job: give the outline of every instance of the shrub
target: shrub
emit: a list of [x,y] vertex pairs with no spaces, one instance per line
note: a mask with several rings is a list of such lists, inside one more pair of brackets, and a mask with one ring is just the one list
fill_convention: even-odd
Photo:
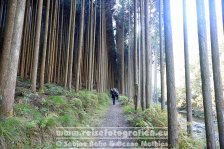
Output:
[[77,95],[78,97],[82,102],[83,107],[86,112],[90,112],[92,109],[96,108],[98,104],[98,100],[97,96],[94,96],[93,93],[92,93],[89,91],[79,91]]
[[29,104],[25,104],[21,103],[22,104],[16,104],[14,107],[14,111],[15,115],[19,117],[23,117],[31,119],[40,119],[41,115],[42,114],[38,111],[38,107],[34,107]]
[[104,93],[98,93],[98,101],[100,105],[105,105],[109,102],[109,98],[108,94]]
[[74,99],[69,100],[69,104],[73,107],[75,108],[82,109],[83,108],[82,101],[81,100],[77,98],[72,98]]
[[37,95],[32,93],[29,89],[25,89],[21,87],[18,91],[18,102],[15,102],[14,109],[14,117],[5,119],[0,121],[0,148],[53,148],[55,141],[54,134],[55,126],[59,127],[63,126],[67,127],[71,127],[87,125],[95,121],[90,120],[91,116],[96,117],[94,110],[102,108],[98,105],[105,105],[108,101],[108,95],[104,93],[100,93],[87,91],[81,91],[77,92],[71,91],[73,90],[68,91],[57,85],[47,84],[45,87],[45,95],[41,94]]
[[142,117],[143,113],[139,110],[135,111],[134,107],[129,105],[125,105],[127,106],[124,106],[124,113],[127,115],[127,119],[131,126],[134,127],[146,127],[146,123],[143,119],[143,115]]
[[[135,111],[134,108],[134,106],[130,104],[123,106],[123,109],[128,121],[132,127],[167,127],[168,125],[167,116],[167,112],[162,110],[161,109],[159,105],[154,105],[148,109],[147,109],[144,111],[139,110]],[[204,141],[196,138],[193,139],[193,138],[187,136],[187,133],[181,130],[179,133],[179,148],[183,149],[187,149],[191,148],[192,149],[205,148],[205,144]]]
[[72,127],[77,126],[77,119],[72,115],[68,113],[67,113],[65,114],[64,114],[60,116],[59,115],[59,120],[62,125],[63,126],[70,127],[74,126]]
[[52,127],[57,125],[57,121],[58,115],[54,113],[50,113],[45,117],[43,117],[40,121],[39,127],[47,129],[46,128]]
[[168,125],[167,116],[167,112],[162,110],[161,109],[159,105],[155,105],[151,107],[150,108],[145,110],[143,113],[143,119],[152,124],[153,124],[154,127],[166,127]]
[[23,123],[22,119],[16,118],[18,117],[12,117],[14,118],[9,118],[0,121],[0,136],[1,140],[0,145],[1,148],[15,148],[22,145],[26,140],[26,130]]
[[68,90],[67,92],[63,87],[57,85],[51,84],[45,84],[45,89],[44,90],[46,94],[53,95],[63,95],[67,94]]
[[119,100],[122,106],[123,105],[128,105],[130,102],[128,98],[129,97],[123,96],[119,96]]
[[66,102],[65,97],[61,96],[50,96],[46,99],[42,100],[42,105],[46,107],[44,108],[47,108],[51,111],[57,111],[59,113],[63,111],[66,107],[67,105],[68,107],[67,100]]
[[62,105],[66,103],[64,97],[60,96],[49,96],[48,98],[49,102],[48,103],[52,105],[57,105],[55,106],[59,105]]
[[179,134],[179,138],[178,142],[179,144],[179,148],[184,149],[190,149],[188,148],[193,149],[199,149],[199,148],[201,149],[206,148],[205,142],[203,140],[195,138],[194,139],[188,136],[187,134],[188,133],[184,131],[180,131]]

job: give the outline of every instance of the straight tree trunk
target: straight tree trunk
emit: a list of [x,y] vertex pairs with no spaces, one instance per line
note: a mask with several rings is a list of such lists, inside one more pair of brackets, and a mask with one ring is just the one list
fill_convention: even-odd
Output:
[[116,42],[118,54],[118,62],[119,60],[118,65],[119,63],[118,68],[119,68],[118,71],[120,90],[121,94],[125,95],[125,69],[124,64],[125,66],[124,55],[124,2],[122,1],[121,0],[122,6],[119,16],[119,17],[116,18]]
[[45,23],[45,31],[44,42],[42,54],[41,66],[40,79],[40,89],[42,90],[44,85],[45,71],[46,54],[47,48],[48,32],[49,24],[49,20],[50,4],[50,0],[47,0],[46,14]]
[[[11,46],[8,46],[8,49],[3,48],[3,50],[8,50],[9,54],[8,59],[3,58],[0,60],[4,60],[6,67],[0,72],[4,72],[4,78],[1,78],[1,85],[0,89],[1,101],[1,105],[0,117],[3,118],[7,117],[12,115],[13,110],[14,98],[16,83],[17,74],[19,58],[21,44],[22,38],[24,20],[25,10],[26,0],[19,0],[18,2],[14,0],[13,0],[9,2],[9,10],[11,10],[7,13],[11,14],[6,18],[8,19],[6,25],[11,28],[10,24],[11,25],[14,21],[13,32],[11,39]],[[15,15],[15,18],[11,17]],[[15,13],[15,11],[16,12],[16,16]],[[2,46],[5,47],[5,45]],[[8,42],[3,42],[6,43]],[[16,7],[16,11],[15,10]]]
[[214,128],[212,112],[212,101],[210,84],[209,65],[208,57],[207,40],[206,20],[205,17],[205,5],[204,0],[197,0],[197,14],[198,34],[199,46],[200,66],[201,71],[202,87],[203,98],[204,112],[205,122],[206,134],[207,148],[211,149],[215,149],[216,147],[215,143]]
[[63,32],[64,28],[63,30],[64,26],[64,0],[62,0],[62,2],[61,0],[62,6],[61,10],[62,8],[61,13],[61,20],[60,24],[61,22],[60,29],[60,37],[59,52],[59,62],[58,67],[57,78],[57,82],[60,83],[61,79],[60,81],[61,75],[62,66],[61,68],[62,64],[62,56],[63,42],[62,44],[63,40]]
[[47,61],[47,67],[46,69],[48,74],[47,78],[47,82],[50,83],[51,81],[51,69],[50,69],[52,64],[51,59],[52,48],[51,48],[53,41],[52,43],[53,29],[53,16],[55,8],[55,1],[50,1],[52,2],[50,8],[50,17],[49,32],[49,37],[48,42],[49,42],[48,46]]
[[93,69],[91,71],[91,89],[93,89],[94,81],[94,71],[95,69],[93,68],[97,68],[95,66],[95,54],[94,56],[95,52],[96,47],[95,49],[96,41],[96,3],[94,6],[94,17],[92,18],[94,18],[93,33],[93,50],[92,61],[93,65],[92,63]]
[[140,76],[141,80],[140,78],[141,82],[141,107],[143,111],[145,108],[145,85],[146,87],[145,83],[146,79],[145,78],[145,30],[144,15],[144,3],[145,2],[141,1],[141,19],[140,17],[141,21],[141,67],[142,65],[141,74],[141,78]]
[[99,27],[98,38],[98,42],[97,40],[98,44],[98,49],[97,53],[98,59],[97,63],[98,67],[98,71],[97,74],[98,72],[97,85],[97,91],[100,92],[101,92],[101,84],[102,80],[101,73],[101,69],[102,69],[101,65],[102,61],[101,63],[102,59],[101,57],[102,51],[102,0],[100,0],[99,3]]
[[71,41],[70,45],[71,43],[70,52],[70,58],[69,71],[68,86],[70,90],[72,86],[73,67],[73,59],[74,51],[73,53],[74,49],[74,44],[75,40],[74,42],[75,30],[75,25],[76,21],[75,23],[76,17],[76,0],[73,2],[74,7],[73,5],[74,9],[73,7],[73,17],[72,26],[71,37]]
[[2,48],[0,68],[0,88],[3,89],[5,88],[1,88],[2,81],[3,81],[7,74],[5,72],[7,69],[7,65],[10,53],[11,44],[12,40],[14,24],[15,13],[16,13],[17,0],[16,1],[12,0],[9,0],[8,5],[9,6],[7,12],[5,27],[4,36],[3,46]]
[[87,32],[86,35],[87,33],[86,41],[87,43],[85,47],[86,54],[85,55],[86,67],[85,69],[86,73],[85,78],[86,76],[85,82],[86,86],[85,84],[86,89],[88,89],[90,85],[89,83],[90,83],[89,79],[90,73],[90,69],[92,69],[91,66],[90,59],[91,55],[90,57],[92,47],[91,46],[91,33],[92,25],[91,27],[92,19],[92,3],[93,1],[88,0],[89,5],[88,6],[88,20],[86,32]]
[[70,18],[69,23],[68,38],[67,44],[66,57],[66,61],[65,70],[65,74],[64,87],[67,87],[68,77],[69,62],[69,55],[71,54],[69,50],[70,48],[71,33],[72,26],[72,22],[73,18],[72,20],[73,14],[73,1],[70,1]]
[[127,86],[126,89],[127,87],[128,99],[132,98],[131,97],[131,84],[132,86],[131,82],[132,84],[131,77],[131,23],[130,25],[131,19],[131,17],[130,6],[131,8],[130,4],[130,0],[128,0],[128,39],[129,37],[128,42],[128,75],[127,84],[126,82]]
[[107,52],[106,41],[106,32],[105,23],[106,25],[105,19],[106,21],[105,16],[105,5],[103,4],[105,4],[103,1],[102,6],[102,41],[101,39],[102,43],[102,58],[103,62],[102,60],[102,65],[101,65],[103,69],[102,70],[102,75],[103,79],[102,84],[102,92],[104,92],[106,88],[107,84],[107,69],[108,63],[107,65],[108,60],[106,52]]
[[188,35],[187,22],[186,1],[187,0],[183,0],[183,18],[184,40],[184,49],[185,65],[185,79],[186,95],[187,111],[187,131],[190,136],[192,136],[192,112],[191,97],[191,93],[190,80],[190,76],[189,61],[189,57],[188,40]]
[[[36,31],[35,33],[37,26],[37,18],[38,4],[35,5],[34,2],[34,0],[32,0],[32,4],[30,5],[34,6],[32,8],[33,13],[32,11],[32,21],[31,25],[32,23],[31,27],[32,26],[30,37],[30,43],[32,44],[28,44],[30,52],[28,56],[27,54],[29,61],[28,59],[29,65],[28,71],[30,73],[28,74],[27,75],[27,79],[28,77],[31,81],[31,90],[32,88],[32,77],[33,71],[32,73],[33,67],[33,65],[34,61],[33,63],[35,48],[35,41]],[[33,37],[35,38],[32,38]],[[28,76],[29,75],[29,78]]]
[[220,148],[224,148],[224,110],[222,109],[223,103],[223,93],[222,88],[223,90],[221,75],[220,68],[220,64],[219,49],[218,36],[216,14],[216,4],[215,6],[216,1],[212,0],[209,0],[210,16],[210,25],[211,43],[212,58],[213,74],[214,83],[215,93],[215,98],[216,106],[217,118],[219,134],[219,138]]
[[161,85],[161,109],[164,110],[165,106],[165,80],[164,75],[165,77],[164,72],[164,55],[163,40],[163,14],[162,15],[163,11],[163,0],[160,0],[159,3],[160,3],[159,6],[159,17],[160,33],[160,69]]
[[56,0],[54,4],[55,5],[54,7],[53,18],[52,33],[51,49],[50,58],[51,56],[50,60],[51,64],[50,65],[49,71],[50,73],[49,78],[50,82],[51,82],[55,83],[53,82],[54,72],[54,67],[56,63],[55,61],[55,57],[57,50],[57,46],[56,48],[57,42],[56,43],[57,37],[57,20],[58,16],[57,18],[58,6],[58,0]]
[[35,14],[35,12],[33,12],[34,10],[32,9],[34,9],[33,6],[33,2],[31,2],[33,1],[29,2],[29,6],[26,7],[31,7],[31,8],[33,11],[30,12],[28,20],[30,20],[32,21],[28,21],[29,25],[28,36],[28,38],[26,42],[26,50],[27,50],[26,54],[25,69],[24,74],[24,78],[28,79],[28,75],[32,73],[30,73],[31,67],[30,68],[31,64],[30,62],[31,54],[32,40],[31,36],[33,35],[33,23],[35,22],[34,19],[35,18],[33,14]]
[[57,6],[56,17],[56,23],[57,21],[56,25],[56,29],[55,33],[56,31],[55,44],[55,52],[56,50],[54,57],[55,61],[53,78],[53,82],[56,83],[57,83],[57,73],[59,70],[58,64],[59,60],[59,48],[60,44],[59,40],[60,26],[60,22],[59,24],[60,20],[60,5],[61,7],[60,2],[60,0],[57,0],[57,4],[56,2]]
[[[115,59],[114,56],[111,55],[114,55],[115,51],[115,44],[113,26],[113,16],[114,8],[113,10],[115,3],[116,5],[116,0],[105,1],[105,0],[104,1],[105,5],[106,21],[106,38],[108,53],[110,55],[109,60],[111,66],[109,67],[113,66],[112,67],[110,70],[110,71],[114,71],[115,70],[111,70],[115,68],[113,61],[114,63]],[[110,83],[110,88],[112,88],[115,86],[111,84]],[[110,81],[111,83],[113,79],[111,79]],[[115,72],[111,72],[109,73],[113,73]]]
[[[139,84],[138,95],[139,96],[138,105],[142,106],[141,105],[141,91],[142,87],[141,82],[142,84],[141,77],[141,70],[142,72],[141,68],[142,70],[141,61],[141,33],[139,33],[137,39],[138,37],[138,58],[137,56],[138,60],[138,82]],[[138,22],[138,26],[141,27],[141,16],[140,14],[141,8],[140,10],[141,6],[141,2],[138,2],[138,11],[139,13],[137,13],[138,17],[137,16],[138,20],[137,18]]]
[[28,23],[29,15],[29,1],[27,1],[25,13],[24,28],[23,32],[23,36],[21,48],[22,52],[21,50],[20,63],[20,76],[23,80],[25,75],[24,72],[25,74],[25,64],[26,60],[27,48],[28,34],[29,36],[28,30],[29,32],[29,21]]
[[32,66],[32,78],[31,83],[32,91],[35,92],[36,92],[36,85],[37,75],[38,63],[39,55],[40,39],[41,26],[42,14],[43,0],[39,0],[38,3],[37,17],[37,21],[36,32],[35,30],[36,34],[35,39],[34,56],[34,60]]
[[138,73],[139,75],[138,68],[138,59],[137,40],[138,40],[137,37],[137,28],[138,30],[137,21],[137,0],[134,0],[134,85],[135,83],[134,87],[135,85],[134,92],[134,98],[135,110],[137,110],[138,106],[138,100],[139,102],[138,96],[139,98],[138,94],[139,90],[138,79]]
[[178,148],[178,137],[177,118],[176,99],[175,79],[174,68],[173,48],[172,37],[171,15],[171,13],[170,4],[171,0],[164,0],[164,21],[165,41],[165,49],[166,57],[166,61],[167,85],[167,99],[168,119],[168,144],[169,148]]
[[121,28],[121,48],[120,46],[121,50],[120,48],[121,52],[120,50],[121,54],[121,93],[125,95],[125,62],[124,58],[125,60],[124,49],[124,19],[125,15],[124,17],[125,9],[124,11],[125,7],[124,9],[125,5],[123,1],[122,2],[122,13]]
[[92,63],[93,65],[92,58],[94,54],[93,51],[93,30],[94,22],[93,24],[94,18],[94,10],[93,5],[94,7],[93,1],[91,1],[90,17],[90,34],[89,45],[90,43],[89,48],[89,59],[88,64],[89,68],[88,79],[88,90],[92,90],[91,86],[92,86],[91,82],[92,83],[91,79],[93,66]]
[[150,19],[149,14],[148,8],[149,10],[149,0],[145,0],[145,31],[146,35],[145,33],[145,49],[146,47],[145,52],[146,69],[146,88],[145,86],[146,90],[146,108],[149,108],[151,106],[152,102],[151,92],[152,80],[152,55],[151,44],[150,27],[150,21],[149,23]]
[[75,90],[78,91],[79,89],[80,81],[81,65],[82,52],[83,44],[83,40],[84,24],[84,18],[85,4],[85,0],[82,0],[82,7],[81,11],[80,24],[80,31],[79,36],[78,51],[78,61],[77,66],[76,81]]

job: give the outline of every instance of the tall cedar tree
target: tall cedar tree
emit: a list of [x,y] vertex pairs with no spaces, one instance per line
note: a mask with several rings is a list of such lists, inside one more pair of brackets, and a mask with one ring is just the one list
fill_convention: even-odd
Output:
[[127,83],[127,94],[129,99],[131,98],[132,92],[131,83],[132,85],[131,74],[132,76],[131,71],[132,66],[131,63],[131,28],[130,24],[131,25],[130,23],[131,19],[130,21],[131,17],[131,11],[130,13],[131,9],[130,11],[131,7],[130,4],[130,0],[128,0],[128,38],[129,36],[128,43],[128,61],[127,59],[128,63],[127,61],[128,67],[128,73],[127,77],[128,77],[127,81],[126,85]]
[[145,88],[145,80],[146,82],[145,75],[145,71],[146,73],[145,68],[145,25],[144,20],[145,22],[144,17],[145,17],[144,14],[144,2],[142,1],[141,0],[140,13],[141,19],[140,17],[141,23],[141,107],[143,111],[145,108],[145,94],[146,96],[145,91],[146,91]]
[[68,86],[70,90],[72,86],[73,67],[73,59],[74,51],[73,53],[74,49],[74,43],[75,29],[75,25],[76,21],[75,23],[76,17],[76,0],[74,0],[73,3],[73,13],[72,24],[71,37],[71,41],[70,45],[71,43],[70,52],[70,58],[69,67]]
[[68,81],[69,63],[69,55],[71,54],[69,48],[70,50],[71,36],[72,25],[73,23],[72,24],[73,18],[73,2],[75,1],[70,1],[70,13],[69,26],[68,35],[67,39],[68,38],[67,42],[66,57],[65,73],[64,87],[67,87]]
[[164,54],[163,39],[163,0],[159,0],[159,26],[160,42],[160,69],[161,85],[161,109],[163,110],[165,107],[165,81],[164,66]]
[[124,55],[124,37],[125,39],[124,34],[124,17],[125,13],[124,6],[125,8],[124,4],[125,5],[123,0],[120,0],[122,6],[119,16],[117,16],[116,21],[116,42],[118,54],[118,58],[119,64],[118,68],[120,68],[119,71],[119,80],[120,90],[121,94],[125,94],[125,69],[124,64],[125,66],[124,58],[125,60]]
[[215,2],[217,2],[213,0],[209,0],[209,5],[210,11],[209,9],[210,15],[210,25],[211,43],[212,58],[213,74],[214,84],[215,92],[215,96],[216,108],[218,125],[219,135],[220,148],[224,148],[224,112],[222,108],[223,104],[223,93],[222,88],[223,90],[221,75],[220,68],[220,64],[219,49],[218,36],[216,14],[216,7]]
[[14,20],[16,11],[17,1],[11,0],[8,2],[9,6],[7,12],[5,27],[4,38],[1,56],[0,71],[0,99],[1,97],[0,104],[0,114],[1,118],[7,117],[8,116],[12,114],[12,107],[7,106],[10,102],[11,101],[6,99],[8,98],[7,95],[8,95],[7,90],[8,89],[4,87],[8,84],[7,83],[5,78],[7,77],[8,65],[10,57],[11,43],[13,38]]
[[137,110],[139,98],[138,94],[139,90],[138,77],[139,72],[138,69],[138,56],[137,39],[138,41],[137,36],[138,29],[137,22],[137,0],[134,0],[134,87],[135,85],[134,90],[134,98],[135,110]]
[[173,49],[172,36],[171,16],[171,12],[170,5],[171,0],[164,0],[164,21],[165,41],[165,48],[166,60],[167,86],[167,99],[168,119],[168,142],[169,148],[178,148],[178,136],[177,121],[177,117],[176,98],[175,80],[174,67]]
[[[8,4],[9,4],[8,11],[7,9],[6,21],[5,25],[4,38],[2,50],[1,56],[0,79],[0,84],[1,86],[3,82],[6,75],[7,65],[9,57],[11,45],[12,38],[14,25],[15,12],[16,12],[17,1],[10,0]],[[1,87],[0,87],[1,89],[5,89]]]
[[149,5],[149,0],[145,0],[144,3],[145,1],[144,7],[145,5],[144,11],[145,9],[145,56],[146,72],[146,83],[145,87],[146,97],[146,108],[149,108],[152,103],[152,98],[151,94],[152,86],[152,55],[151,44],[150,27],[150,22]]
[[190,77],[189,60],[189,55],[188,40],[188,36],[187,21],[186,2],[186,0],[183,0],[183,21],[184,37],[184,50],[185,66],[185,78],[186,94],[187,111],[187,130],[189,135],[192,135],[192,113],[191,96],[191,92],[190,81]]
[[9,5],[7,14],[6,27],[3,46],[3,54],[1,60],[1,70],[0,81],[1,79],[0,85],[1,83],[0,90],[0,96],[1,100],[0,107],[0,117],[3,118],[7,117],[12,115],[13,110],[14,98],[16,82],[18,65],[20,49],[21,45],[22,36],[24,19],[25,11],[26,0],[18,0],[20,1],[13,0],[9,0]]
[[92,61],[93,57],[92,59],[93,55],[93,26],[94,26],[93,22],[94,16],[93,16],[94,14],[93,1],[91,1],[90,12],[89,16],[90,18],[89,27],[90,33],[89,37],[90,35],[89,44],[89,55],[88,64],[89,68],[88,73],[88,82],[87,86],[88,90],[92,90],[91,85],[92,87],[91,79],[93,66],[91,65],[93,64]]
[[38,3],[37,18],[36,27],[35,34],[36,32],[35,39],[34,56],[33,62],[32,65],[32,72],[31,87],[33,92],[36,92],[36,86],[37,76],[38,64],[39,54],[40,42],[40,38],[41,26],[42,14],[43,0],[39,0]]
[[81,66],[82,50],[83,52],[82,48],[83,50],[83,40],[84,24],[84,18],[85,4],[85,0],[82,0],[82,6],[80,20],[80,27],[79,36],[78,51],[78,58],[76,75],[75,90],[77,91],[79,90],[80,82]]
[[215,149],[215,143],[214,128],[212,112],[212,100],[210,84],[209,61],[208,62],[207,35],[206,25],[205,12],[205,4],[204,0],[197,0],[197,16],[198,34],[199,46],[200,66],[201,71],[202,87],[203,96],[204,114],[205,120],[206,134],[207,148],[211,149]]
[[45,26],[44,39],[44,43],[42,53],[41,67],[40,78],[40,89],[43,89],[44,84],[45,72],[45,68],[46,56],[47,46],[48,34],[49,24],[49,20],[50,4],[50,0],[47,0],[46,15],[45,22]]

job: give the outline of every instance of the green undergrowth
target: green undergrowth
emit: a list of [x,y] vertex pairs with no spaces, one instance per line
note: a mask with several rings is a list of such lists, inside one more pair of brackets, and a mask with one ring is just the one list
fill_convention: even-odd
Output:
[[[134,107],[133,103],[126,97],[125,96],[121,96],[119,100],[120,100],[122,107],[123,105],[123,110],[126,117],[131,127],[154,127],[152,128],[159,127],[167,127],[168,125],[167,116],[167,112],[161,109],[160,105],[156,104],[150,107],[150,108],[143,111],[139,108],[137,109],[139,110],[135,110]],[[179,148],[182,149],[190,149],[188,148],[194,149],[205,148],[205,143],[203,140],[195,138],[192,138],[187,135],[186,131],[182,130],[179,127]]]
[[[104,112],[109,104],[109,96],[105,93],[101,93],[86,91],[83,90],[78,92],[65,90],[65,89],[59,86],[51,84],[47,84],[44,89],[39,95],[30,94],[26,94],[20,93],[18,97],[16,97],[16,102],[14,105],[14,116],[0,121],[0,148],[54,148],[55,142],[55,133],[56,127],[93,127],[97,125]],[[27,89],[23,89],[27,92]]]

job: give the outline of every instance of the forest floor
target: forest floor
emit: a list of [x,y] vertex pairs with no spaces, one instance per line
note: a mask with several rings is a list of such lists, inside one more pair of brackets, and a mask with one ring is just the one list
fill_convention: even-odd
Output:
[[[101,123],[110,103],[109,102],[109,97],[107,93],[98,93],[95,91],[89,92],[91,91],[81,90],[77,92],[73,90],[67,90],[60,86],[53,84],[45,84],[43,91],[33,93],[30,88],[30,82],[19,79],[17,79],[17,85],[15,95],[15,102],[13,108],[13,115],[10,117],[0,121],[0,149],[15,148],[59,148],[76,147],[76,144],[72,144],[78,139],[72,139],[70,135],[63,138],[56,132],[80,132],[80,128],[85,128],[96,127]],[[72,128],[72,130],[67,131],[66,127],[67,129]]]
[[105,115],[101,124],[100,123],[100,127],[127,127],[129,126],[127,120],[126,120],[121,106],[120,103],[116,103],[116,105],[111,104],[108,109]]
[[[123,112],[123,110],[121,105],[118,101],[114,106],[111,102],[111,104],[108,108],[102,120],[97,129],[101,131],[107,132],[108,131],[113,132],[113,136],[109,136],[111,135],[109,134],[103,137],[96,137],[93,142],[94,142],[95,146],[93,146],[98,148],[100,147],[113,148],[123,148],[128,147],[126,146],[132,144],[136,141],[134,140],[133,140],[127,136],[123,135],[125,134],[123,133],[128,131],[130,126],[129,125]],[[117,132],[121,132],[124,134],[122,135],[116,135]]]

